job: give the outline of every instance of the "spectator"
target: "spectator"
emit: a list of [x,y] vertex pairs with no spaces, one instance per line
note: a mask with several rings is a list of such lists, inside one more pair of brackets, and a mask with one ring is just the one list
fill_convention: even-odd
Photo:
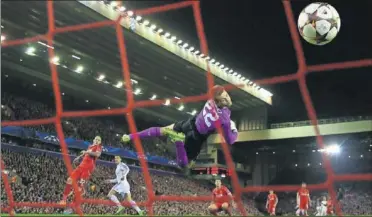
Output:
[[[60,200],[67,174],[65,166],[63,162],[60,158],[53,157],[46,155],[41,152],[38,154],[33,154],[25,152],[19,153],[7,150],[2,150],[2,155],[8,171],[13,171],[8,175],[12,177],[17,177],[17,181],[11,184],[14,199],[18,202],[55,202]],[[155,192],[159,195],[192,195],[197,196],[210,195],[213,187],[204,183],[176,176],[163,176],[155,174],[151,174],[152,182]],[[207,208],[210,202],[185,202],[163,201],[155,203],[153,209],[156,215],[208,215]],[[88,191],[85,197],[92,199],[106,199],[105,196],[113,185],[103,184],[103,180],[114,176],[114,167],[98,165],[96,170],[88,186],[95,185],[98,187],[93,191]],[[136,171],[131,171],[129,178],[133,198],[138,201],[143,201],[147,200],[147,190],[142,174]],[[116,209],[115,206],[87,204],[81,205],[85,214],[101,214],[114,213]],[[45,208],[26,207],[16,209],[16,213],[59,213],[63,210],[52,208]],[[258,215],[259,213],[254,207],[253,200],[244,199],[245,207],[250,214]],[[2,182],[1,198],[3,202],[3,206],[6,206],[7,196]],[[126,214],[134,214],[131,209],[126,209]],[[235,214],[240,214],[235,209]]]
[[[108,119],[91,118],[87,117],[88,118],[76,118],[63,120],[62,124],[65,137],[71,137],[82,140],[89,141],[97,135],[101,135],[104,144],[110,146],[121,147],[130,150],[135,150],[133,144],[124,144],[120,142],[121,136],[129,129],[121,125],[119,125]],[[50,108],[44,104],[21,97],[19,97],[3,92],[1,101],[2,105],[2,120],[25,120],[51,117],[56,113]],[[146,154],[165,157],[169,159],[175,159],[175,156],[170,153],[164,146],[168,145],[166,140],[156,139],[141,140]],[[44,125],[41,125],[29,127],[30,128],[45,133],[56,134],[56,132],[53,124],[48,124]]]

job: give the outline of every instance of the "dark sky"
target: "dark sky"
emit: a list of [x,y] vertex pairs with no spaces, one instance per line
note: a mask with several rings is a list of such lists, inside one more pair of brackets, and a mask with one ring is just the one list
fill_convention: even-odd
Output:
[[[239,1],[235,0],[230,1],[204,0],[201,4],[203,19],[211,56],[219,61],[250,79],[259,79],[268,77],[295,73],[297,69],[297,63],[282,2],[277,0],[256,1],[250,0]],[[372,111],[372,67],[366,68],[352,69],[313,73],[307,76],[307,82],[314,105],[320,117],[332,117],[344,115],[357,115]],[[319,47],[302,42],[308,64],[320,64],[372,58],[372,0],[359,0],[354,2],[346,1],[327,1],[334,6],[341,16],[341,31],[334,41],[327,45]],[[305,108],[296,81],[282,84],[263,86],[274,93],[274,104],[270,109],[270,121],[302,120],[306,118]],[[199,45],[191,7],[144,17],[173,34],[195,46]],[[131,1],[126,3],[128,9],[135,9],[161,5],[180,1]],[[296,21],[299,13],[311,1],[294,1],[292,6]]]

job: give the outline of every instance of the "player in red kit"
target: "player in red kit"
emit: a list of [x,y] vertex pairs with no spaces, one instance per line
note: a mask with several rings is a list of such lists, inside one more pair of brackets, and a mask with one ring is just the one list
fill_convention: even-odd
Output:
[[233,207],[237,207],[236,206],[231,193],[228,188],[222,185],[221,180],[216,180],[215,183],[216,187],[213,191],[213,199],[212,203],[208,208],[209,212],[216,217],[218,212],[224,211],[230,216],[232,215],[229,204],[230,204],[230,200],[231,202]]
[[85,189],[84,191],[85,185],[89,179],[95,168],[96,161],[100,156],[102,151],[102,147],[101,143],[102,141],[100,136],[96,136],[93,141],[93,144],[89,146],[87,150],[83,151],[81,155],[74,159],[74,164],[78,162],[81,158],[83,158],[82,162],[80,164],[77,168],[75,168],[71,175],[67,180],[63,195],[62,201],[59,203],[64,204],[66,204],[67,197],[72,194],[71,193],[73,188],[72,183],[73,181],[78,183],[79,189],[82,193],[83,195],[85,191]]
[[333,215],[334,213],[334,208],[332,200],[330,196],[328,196],[327,205],[327,215]]
[[306,187],[306,183],[302,183],[302,185],[300,189],[298,190],[297,195],[297,203],[298,209],[296,212],[296,214],[297,216],[302,215],[308,216],[307,211],[309,207],[311,202],[310,197],[310,195],[308,190]]
[[277,196],[272,189],[271,191],[270,189],[267,199],[266,207],[269,214],[269,215],[274,216],[275,216],[275,212],[278,201],[278,197]]

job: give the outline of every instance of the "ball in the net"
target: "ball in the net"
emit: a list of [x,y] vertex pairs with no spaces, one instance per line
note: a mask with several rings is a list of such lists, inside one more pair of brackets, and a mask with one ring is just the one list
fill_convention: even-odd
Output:
[[334,7],[328,3],[324,3],[316,2],[317,3],[312,3],[305,7],[301,12],[298,19],[298,28],[299,32],[303,39],[310,43],[314,45],[323,45],[327,44],[333,40],[337,35],[340,30],[341,24],[340,16]]

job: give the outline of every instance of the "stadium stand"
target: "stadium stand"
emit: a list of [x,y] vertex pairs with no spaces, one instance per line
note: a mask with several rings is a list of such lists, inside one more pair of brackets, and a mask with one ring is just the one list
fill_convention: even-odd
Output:
[[[120,125],[108,119],[101,119],[89,118],[79,119],[73,118],[75,119],[66,119],[63,123],[63,127],[66,137],[71,137],[82,140],[89,141],[96,135],[102,135],[104,145],[125,148],[129,150],[134,150],[134,146],[130,143],[126,144],[120,143],[120,138],[124,133],[128,131],[127,127],[122,124]],[[2,120],[23,120],[46,117],[52,116],[55,112],[55,111],[42,102],[38,102],[22,97],[17,96],[4,92],[3,91],[1,100],[2,108]],[[144,147],[147,154],[163,156],[173,160],[174,156],[170,154],[167,149],[162,149],[158,148],[158,144],[166,144],[166,140],[164,141],[160,139],[143,140]],[[49,133],[56,135],[55,127],[51,124],[46,125],[42,125],[27,127],[41,132]],[[146,127],[146,125],[144,126],[140,124],[140,127]]]
[[[66,177],[67,171],[61,158],[54,152],[47,152],[40,150],[27,148],[17,149],[11,146],[17,144],[12,141],[10,145],[2,149],[3,159],[8,167],[9,174],[12,176],[12,190],[17,201],[24,202],[28,201],[33,202],[54,202],[60,199]],[[167,173],[160,174],[155,171],[151,174],[156,195],[177,195],[204,196],[209,195],[213,186],[207,183],[196,181]],[[154,207],[155,214],[162,215],[206,215],[209,202],[157,202]],[[101,162],[88,185],[93,186],[97,186],[94,191],[90,190],[85,197],[90,198],[105,199],[105,196],[112,186],[109,184],[103,184],[103,180],[114,175],[114,168],[113,163]],[[135,200],[144,201],[147,199],[147,195],[143,177],[141,172],[133,170],[129,176],[132,194]],[[115,212],[115,208],[106,205],[96,205],[83,205],[85,214],[107,214]],[[39,213],[48,214],[62,212],[62,209],[42,208],[32,208],[24,207],[15,211],[20,214],[29,213]],[[251,199],[245,199],[245,207],[250,213],[258,215],[260,214],[254,206],[254,201]],[[1,197],[3,202],[7,201],[6,193],[3,189]],[[126,214],[134,214],[129,208]],[[3,206],[7,206],[4,202]]]
[[[22,202],[54,202],[60,199],[66,177],[67,172],[63,162],[58,153],[39,149],[26,148],[18,149],[14,147],[18,145],[16,141],[12,141],[3,137],[1,142],[8,145],[2,147],[2,155],[12,182],[11,186],[16,200]],[[153,180],[155,195],[181,195],[202,196],[209,195],[213,187],[210,183],[206,182],[197,181],[185,178],[179,175],[153,170],[151,174]],[[344,192],[337,194],[344,214],[351,214],[366,215],[372,213],[372,206],[370,198],[372,197],[371,183],[342,183],[337,186]],[[157,202],[154,207],[155,214],[162,215],[206,215],[206,207],[210,204],[207,202]],[[113,163],[106,161],[101,161],[89,184],[91,187],[87,194],[87,198],[105,199],[105,196],[110,189],[112,185],[103,184],[103,180],[114,175],[114,170]],[[132,171],[129,177],[132,193],[135,200],[144,201],[147,199],[146,189],[143,177],[141,172],[132,167]],[[263,215],[265,212],[266,193],[263,192],[253,197],[252,195],[244,197],[245,210],[252,215]],[[292,192],[283,192],[278,194],[279,198],[278,211],[278,215],[293,215],[295,206],[295,194]],[[84,204],[84,213],[91,214],[107,214],[115,212],[115,207],[106,205]],[[55,208],[38,208],[24,207],[16,210],[18,214],[33,213],[47,214],[60,213],[64,210]],[[314,213],[316,205],[317,198],[328,193],[322,191],[312,192],[312,199],[313,203],[310,213]],[[1,205],[6,207],[7,196],[2,182],[1,200],[5,203]],[[288,173],[294,176],[301,173],[298,171],[283,172],[282,177],[288,177]],[[308,177],[316,177],[312,180],[307,181],[314,183],[320,182],[319,175],[314,174]],[[126,214],[134,214],[131,209],[127,209]],[[281,180],[274,180],[271,184],[279,183]],[[77,154],[71,151],[70,154]],[[94,191],[92,187],[95,186]],[[233,214],[240,214],[236,212]]]
[[[62,160],[51,157],[44,153],[40,149],[56,152],[61,152],[60,148],[56,146],[52,147],[38,142],[26,142],[19,138],[3,135],[2,140],[3,144],[19,145],[40,150],[38,154],[25,152],[19,153],[13,152],[8,149],[2,149],[3,159],[9,170],[12,178],[12,188],[16,201],[25,202],[58,201],[63,187],[67,172]],[[62,126],[66,136],[84,140],[89,140],[97,134],[101,134],[106,145],[134,150],[134,146],[120,143],[120,135],[128,130],[126,126],[107,119],[91,118],[77,119],[65,119]],[[164,172],[157,170],[151,170],[156,195],[209,195],[212,188],[211,184],[187,179],[176,174],[172,168],[153,164],[148,165],[153,169],[160,169]],[[25,120],[52,116],[56,112],[46,104],[5,92],[3,92],[1,102],[3,120]],[[370,185],[358,185],[354,183],[343,184],[344,194],[339,199],[342,210],[345,214],[355,214],[364,215],[372,213],[370,199],[372,197]],[[170,202],[156,202],[154,208],[154,213],[160,215],[203,215],[207,214],[206,208],[209,203],[205,202]],[[100,165],[89,186],[97,186],[97,190],[88,192],[88,198],[104,199],[111,185],[101,185],[103,177],[112,176],[113,172],[112,165]],[[266,192],[252,195],[244,198],[245,209],[252,215],[262,215],[265,211]],[[140,201],[145,201],[147,197],[143,176],[140,171],[134,169],[130,176],[134,199]],[[277,213],[281,215],[292,215],[295,207],[295,193],[278,193],[279,201]],[[143,145],[147,154],[163,156],[173,160],[174,156],[165,149],[159,149],[156,144],[168,145],[166,140],[144,140]],[[101,214],[114,213],[115,208],[111,206],[84,204],[84,213]],[[48,208],[36,208],[27,207],[15,210],[18,213],[41,213],[48,214],[62,212],[62,209]],[[358,172],[353,165],[345,164],[340,173],[347,173],[367,172],[371,171],[371,167],[358,166]],[[35,130],[55,134],[54,124],[26,127]],[[319,191],[312,193],[313,203],[310,213],[314,213],[317,199],[322,195],[326,195],[326,192]],[[317,179],[310,180],[309,183],[317,183],[325,178],[324,170],[322,174],[313,174]],[[285,177],[300,173],[295,171],[281,171],[280,176]],[[364,137],[363,141],[348,141],[352,143],[371,143],[371,137]],[[126,159],[126,163],[132,166],[139,166],[138,161]],[[274,180],[269,184],[289,184],[279,180]],[[103,155],[100,159],[112,161],[112,156]],[[6,192],[2,191],[1,200],[7,201]],[[294,185],[300,183],[302,179],[292,180]],[[69,150],[69,154],[76,155],[77,150]],[[127,209],[127,214],[133,214],[132,209]],[[2,182],[2,190],[5,187]],[[44,165],[55,165],[50,167]],[[143,123],[144,128],[147,123]],[[35,189],[43,189],[38,191]]]
[[[42,207],[42,201],[58,201],[67,173],[66,166],[71,170],[71,165],[42,151],[24,147],[19,151],[15,151],[19,142],[23,142],[4,137],[2,143],[14,148],[2,149],[4,163],[8,168],[6,172],[11,178],[11,191],[3,189],[10,186],[2,182],[2,202],[12,194],[17,205],[15,208],[18,213],[55,213],[57,208],[50,206]],[[151,172],[151,177],[147,177],[147,166],[144,159],[140,159],[144,172],[144,176],[137,172],[132,173],[132,182],[134,199],[141,201],[148,199],[155,204],[154,211],[149,214],[163,214],[172,215],[191,214],[206,214],[207,202],[195,202],[179,203],[169,200],[165,202],[151,201],[159,198],[147,198],[149,182],[152,181],[156,195],[168,194],[177,195],[190,195],[195,196],[195,201],[199,200],[201,195],[210,194],[210,186],[187,179],[173,175],[163,176]],[[290,3],[289,1],[283,1],[290,28],[290,32],[294,42],[299,68],[297,74],[263,80],[267,83],[272,84],[291,80],[299,82],[301,91],[309,117],[315,123],[317,117],[305,82],[305,77],[308,72],[371,65],[371,60],[315,66],[306,66],[303,53],[296,30]],[[93,119],[85,119],[79,122],[74,119],[64,123],[64,133],[59,129],[57,131],[60,137],[63,133],[82,139],[90,139],[97,133],[103,134],[109,144],[116,144],[117,135],[116,128],[108,124],[98,123]],[[34,102],[30,102],[31,108],[26,99],[13,99],[9,97],[4,104],[4,113],[11,121],[16,120],[36,119],[45,118],[48,114],[52,117],[52,112],[42,105],[33,106]],[[119,29],[121,15],[114,21],[83,26],[67,27],[62,28],[55,25],[53,1],[47,1],[47,6],[49,21],[49,29],[47,34],[30,38],[5,42],[3,46],[13,46],[43,39],[52,45],[55,34],[84,28],[89,29],[100,25],[115,26]],[[348,188],[348,196],[352,202],[341,207],[346,214],[369,213],[371,205],[364,200],[371,197],[370,192],[356,188]],[[87,198],[103,199],[109,187],[101,184],[103,177],[112,176],[114,170],[107,165],[101,164],[93,177],[90,190]],[[194,10],[201,50],[202,55],[208,55],[208,48],[200,12],[200,2],[187,2],[187,6],[192,6]],[[339,176],[334,174],[330,166],[326,164],[326,171],[329,176],[328,182],[322,184],[319,188],[330,191],[333,197],[334,193],[332,186],[337,180],[370,180],[370,176],[364,175],[355,176],[351,175]],[[61,94],[58,84],[58,73],[55,65],[51,64],[52,80],[57,109],[61,111],[54,119],[50,119],[50,123],[58,124],[62,116],[63,110],[60,98]],[[125,52],[125,45],[121,31],[117,31],[121,61],[123,68],[123,77],[129,78],[128,61]],[[84,203],[82,205],[84,213],[104,214],[114,211],[103,205],[91,205]],[[245,212],[256,215],[262,215],[253,207],[254,201],[243,198],[244,209],[239,209],[241,215]],[[251,188],[243,188],[239,186],[236,172],[234,169],[232,179],[236,193],[259,191],[261,187]],[[54,131],[51,125],[44,125],[35,129],[53,133]],[[5,122],[3,126],[20,125],[41,122]],[[148,13],[156,11],[169,10],[177,7],[169,5],[161,10],[157,8],[147,11]],[[233,163],[230,155],[225,151],[227,165],[232,168]],[[292,186],[274,186],[277,190],[296,189]],[[128,96],[134,96],[130,82],[125,82],[129,93]],[[289,207],[293,205],[290,194],[288,197],[283,197]],[[10,204],[2,203],[3,208],[14,209],[12,200]],[[54,59],[54,53],[53,49],[48,49],[49,59]],[[33,208],[21,204],[29,201],[33,202]],[[128,97],[129,105],[135,104],[133,98]],[[208,90],[212,88],[214,82],[208,82]],[[150,146],[145,152],[155,153]],[[140,144],[136,142],[136,148],[140,150]],[[222,147],[227,150],[227,145],[223,142]],[[133,120],[128,126],[134,128]],[[40,144],[32,144],[34,149]],[[337,206],[337,214],[342,214]],[[288,209],[284,208],[282,213],[286,213]],[[322,148],[324,144],[320,143],[318,147]],[[344,198],[340,198],[342,206]],[[131,112],[135,106],[128,109]],[[358,191],[363,191],[362,197]],[[100,132],[95,130],[100,127]],[[159,101],[158,105],[164,102]],[[66,144],[62,143],[63,148]]]
[[[62,192],[67,172],[62,160],[54,157],[61,149],[57,146],[46,145],[40,142],[27,140],[3,134],[2,139],[3,146],[2,151],[4,161],[7,166],[12,182],[12,190],[17,201],[24,202],[28,201],[35,202],[46,201],[50,202],[59,200]],[[208,195],[213,187],[210,183],[187,179],[175,173],[171,168],[157,165],[151,165],[154,188],[157,195]],[[43,103],[32,101],[22,97],[18,97],[11,94],[5,93],[2,99],[2,117],[7,120],[19,120],[37,118],[47,114],[53,114],[53,110]],[[363,215],[371,213],[371,198],[370,184],[360,185],[353,183],[347,183],[341,186],[344,191],[343,196],[339,198],[343,212],[347,214],[358,214]],[[124,132],[125,126],[119,128],[112,123],[102,122],[98,119],[90,118],[78,120],[66,120],[64,127],[66,135],[84,139],[92,137],[89,130],[83,131],[70,130],[75,127],[82,129],[90,129],[89,126],[93,126],[105,138],[110,138],[113,134],[114,140],[110,141],[112,145],[122,145],[115,138],[116,133]],[[157,202],[154,207],[155,214],[180,215],[192,214],[197,215],[206,215],[207,202]],[[100,158],[107,161],[100,164],[89,186],[96,186],[96,190],[88,192],[88,198],[104,199],[111,186],[106,184],[102,184],[103,179],[114,174],[112,162],[112,156],[104,155]],[[318,183],[325,178],[324,170],[318,173],[292,170],[282,171],[270,184],[296,184],[303,181],[301,173],[308,173],[312,180],[305,180],[310,183]],[[138,161],[124,159],[132,168],[132,172],[130,176],[134,199],[140,201],[145,201],[147,197],[144,181],[142,174],[138,169]],[[265,212],[266,193],[256,194],[244,198],[245,209],[251,214],[260,215]],[[279,199],[278,214],[287,215],[293,214],[295,205],[295,193],[278,193]],[[113,213],[116,208],[104,205],[84,204],[84,213],[100,214]],[[49,214],[63,211],[62,209],[46,208],[34,208],[27,207],[15,210],[18,213],[40,213]],[[371,166],[360,164],[357,171],[355,167],[347,167],[347,163],[340,172],[370,172]],[[36,130],[54,133],[54,125],[40,125]],[[156,149],[151,149],[153,143],[144,143],[145,151],[154,154],[164,154],[161,150],[156,153]],[[322,191],[312,193],[313,201],[326,193]],[[361,137],[364,141],[351,141],[355,143],[367,143],[371,141],[371,137]],[[298,180],[294,179],[289,183],[287,177],[297,173]],[[1,200],[7,201],[6,192],[2,191]],[[77,150],[70,149],[69,154],[74,155],[78,154]],[[21,151],[13,146],[19,146],[24,147]],[[133,214],[131,209],[127,209],[127,214]],[[315,210],[315,203],[311,209],[312,214]],[[128,150],[133,148],[127,145]]]

